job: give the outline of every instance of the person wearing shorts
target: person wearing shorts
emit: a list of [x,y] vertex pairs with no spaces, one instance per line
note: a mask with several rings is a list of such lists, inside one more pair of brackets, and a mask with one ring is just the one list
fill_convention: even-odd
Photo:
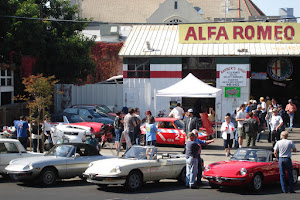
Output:
[[155,123],[155,120],[153,116],[150,116],[148,120],[150,121],[145,125],[146,131],[146,145],[155,146],[156,144],[156,140],[157,128],[154,123]]
[[234,136],[235,127],[231,120],[230,116],[225,116],[225,122],[223,122],[221,127],[222,137],[224,140],[224,144],[225,152],[227,157],[231,156],[230,151],[230,150],[232,147]]
[[246,136],[245,132],[243,130],[243,126],[244,122],[246,119],[245,104],[242,104],[240,107],[240,111],[238,112],[236,116],[236,120],[238,123],[238,130],[239,144],[239,148],[242,148],[243,140]]

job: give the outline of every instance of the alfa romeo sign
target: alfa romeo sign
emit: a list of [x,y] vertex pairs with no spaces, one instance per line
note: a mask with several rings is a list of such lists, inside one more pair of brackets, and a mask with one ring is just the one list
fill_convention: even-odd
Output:
[[292,74],[293,70],[293,65],[290,59],[284,58],[277,58],[273,59],[269,62],[267,70],[269,76],[273,79],[279,81],[284,81],[289,78]]

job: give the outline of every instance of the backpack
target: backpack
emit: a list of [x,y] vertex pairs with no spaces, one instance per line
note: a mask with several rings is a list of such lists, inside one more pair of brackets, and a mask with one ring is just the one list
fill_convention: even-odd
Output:
[[246,122],[243,125],[243,131],[246,133],[254,134],[255,133],[258,131],[258,123],[255,119],[251,118],[248,119],[244,121]]

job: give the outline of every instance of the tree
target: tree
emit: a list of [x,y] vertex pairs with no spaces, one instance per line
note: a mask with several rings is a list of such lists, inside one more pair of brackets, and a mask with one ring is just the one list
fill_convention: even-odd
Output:
[[[34,115],[37,117],[35,117],[38,125],[39,124],[41,119],[42,119],[41,114],[45,113],[45,110],[49,110],[49,109],[53,102],[52,98],[55,91],[54,85],[59,81],[55,79],[55,76],[45,77],[44,78],[43,74],[40,74],[36,75],[32,75],[23,79],[22,83],[23,83],[25,87],[25,91],[28,94],[20,96],[21,95],[19,95],[14,98],[20,100],[27,100],[29,111],[30,109],[31,117]],[[38,135],[40,134],[38,128]]]
[[[0,63],[10,63],[10,53],[14,51],[13,61],[16,67],[15,76],[16,81],[20,80],[28,74],[35,74],[42,73],[47,76],[54,75],[64,83],[79,83],[86,80],[87,74],[94,71],[95,66],[90,57],[91,46],[94,45],[94,38],[90,39],[79,34],[87,25],[87,23],[80,23],[61,21],[34,20],[31,18],[42,18],[81,21],[87,21],[87,19],[82,19],[78,17],[79,9],[77,5],[70,5],[70,1],[64,0],[2,0],[0,4],[0,11],[1,27],[3,24],[3,29],[0,28]],[[5,16],[11,16],[28,17],[28,19],[2,17]]]

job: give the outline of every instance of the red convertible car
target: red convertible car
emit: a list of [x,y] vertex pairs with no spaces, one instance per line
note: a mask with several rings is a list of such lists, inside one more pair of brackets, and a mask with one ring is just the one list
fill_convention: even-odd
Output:
[[[271,151],[262,149],[238,149],[238,150],[229,161],[223,161],[210,164],[206,167],[203,174],[203,178],[207,179],[211,187],[216,189],[222,186],[236,186],[249,185],[252,190],[257,192],[261,190],[263,184],[276,182],[280,182],[279,168],[279,164],[276,160]],[[299,170],[300,166],[300,162],[294,161],[293,164],[293,172],[294,184],[296,184],[298,180]]]
[[[183,133],[183,121],[175,118],[155,118],[156,125],[158,129],[158,132],[156,138],[156,142],[159,144],[170,144],[179,145],[183,146],[185,143],[185,133]],[[202,140],[206,140],[210,138],[214,133],[213,131],[209,132],[207,132],[205,128],[201,128],[198,135],[198,138]],[[146,134],[145,126],[144,124],[141,128],[141,134],[144,135]]]

